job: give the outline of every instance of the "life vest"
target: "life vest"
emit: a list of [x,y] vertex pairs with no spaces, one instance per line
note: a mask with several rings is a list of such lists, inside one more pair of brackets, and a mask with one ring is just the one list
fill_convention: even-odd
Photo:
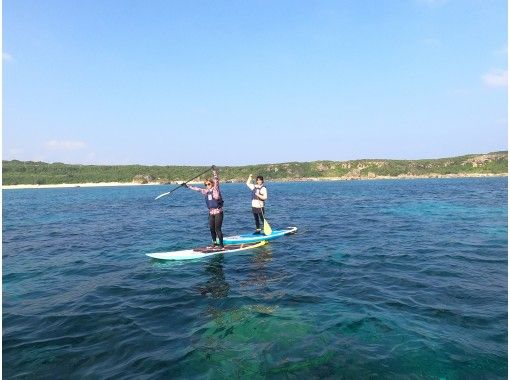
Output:
[[260,194],[260,190],[265,189],[265,187],[263,184],[260,188],[254,187],[254,189],[252,191],[252,200],[258,200],[262,202],[264,202],[264,201],[258,198],[256,194],[256,193],[258,189]]
[[224,202],[222,198],[220,192],[220,198],[216,200],[213,196],[213,191],[211,188],[205,195],[205,199],[207,207],[210,209],[220,208],[223,207]]

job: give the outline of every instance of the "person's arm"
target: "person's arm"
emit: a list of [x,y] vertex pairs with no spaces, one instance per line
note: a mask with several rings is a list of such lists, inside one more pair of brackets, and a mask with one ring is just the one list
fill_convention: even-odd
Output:
[[188,185],[187,188],[191,190],[201,192],[203,194],[207,193],[206,192],[206,189],[201,188],[199,187]]
[[213,193],[213,198],[218,199],[220,198],[220,191],[219,186],[220,182],[217,168],[213,165],[213,171],[212,169],[213,177],[213,189],[212,187]]
[[249,190],[253,190],[254,189],[254,185],[252,183],[252,175],[250,174],[246,183],[246,185],[251,189]]

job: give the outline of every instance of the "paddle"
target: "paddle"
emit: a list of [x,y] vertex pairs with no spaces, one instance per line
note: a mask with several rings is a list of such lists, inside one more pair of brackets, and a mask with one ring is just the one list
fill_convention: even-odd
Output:
[[156,200],[162,197],[170,194],[176,190],[182,187],[186,184],[206,173],[210,171],[213,167],[210,167],[205,171],[194,177],[185,182],[182,183],[175,188],[168,192],[159,195],[154,199]]
[[264,217],[263,227],[263,231],[266,236],[271,234],[272,233],[272,229],[267,220],[264,214],[264,213],[261,208],[263,219]]

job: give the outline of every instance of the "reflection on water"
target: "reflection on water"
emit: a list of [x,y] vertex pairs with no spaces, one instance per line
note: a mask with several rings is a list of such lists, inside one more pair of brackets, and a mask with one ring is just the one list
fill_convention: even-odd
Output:
[[[205,273],[207,276],[207,281],[201,285],[197,286],[197,289],[202,296],[206,296],[217,299],[229,296],[230,285],[226,278],[224,266],[225,258],[224,254],[212,256],[205,264]],[[269,246],[258,248],[256,252],[242,269],[246,272],[240,280],[238,284],[242,287],[254,286],[261,287],[265,287],[272,278],[267,269],[267,265],[272,261],[272,252]]]
[[206,282],[202,285],[198,286],[198,289],[201,295],[205,296],[209,296],[213,298],[222,298],[226,297],[229,293],[230,285],[226,280],[223,266],[224,258],[224,254],[214,255],[206,265],[205,270],[206,274],[208,277]]
[[248,287],[253,286],[261,288],[267,286],[268,282],[271,278],[267,268],[273,259],[270,245],[265,245],[256,251],[255,255],[252,256],[250,260],[246,265],[246,272],[240,280],[239,285],[242,287]]

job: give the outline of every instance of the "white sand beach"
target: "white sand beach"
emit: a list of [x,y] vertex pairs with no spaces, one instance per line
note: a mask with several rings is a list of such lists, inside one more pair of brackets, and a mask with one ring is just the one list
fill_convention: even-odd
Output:
[[33,185],[28,184],[12,185],[2,185],[2,189],[34,189],[57,188],[63,188],[86,187],[102,187],[125,186],[139,186],[158,185],[162,185],[159,183],[149,183],[145,184],[135,183],[108,182],[102,182],[100,183],[90,183],[68,184],[55,184]]
[[[449,174],[445,175],[439,174],[417,175],[382,176],[366,177],[332,177],[310,178],[279,179],[271,181],[269,178],[268,181],[275,182],[307,182],[330,181],[363,180],[383,180],[406,179],[422,179],[445,178],[471,178],[494,177],[503,177],[508,176],[508,173],[500,173],[496,174],[488,173],[466,173],[464,174]],[[152,182],[144,184],[132,182],[127,183],[123,182],[80,183],[76,184],[56,184],[34,185],[29,184],[11,185],[2,185],[2,190],[15,189],[36,189],[59,188],[99,187],[130,186],[151,186],[155,185],[168,186],[175,186],[185,181],[171,181],[173,182],[164,184],[157,182]],[[204,183],[201,181],[192,181],[187,183],[195,185]],[[239,181],[228,181],[235,183],[245,183],[240,179]]]

